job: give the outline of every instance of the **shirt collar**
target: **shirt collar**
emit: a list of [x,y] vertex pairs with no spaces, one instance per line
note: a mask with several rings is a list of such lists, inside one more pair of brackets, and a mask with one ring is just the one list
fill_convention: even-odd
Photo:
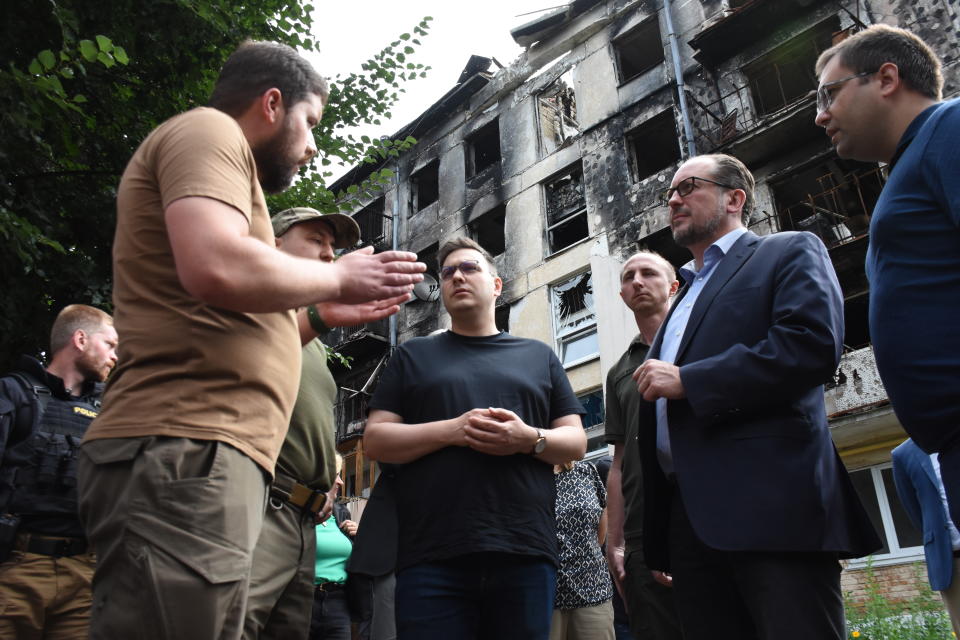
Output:
[[[736,242],[747,230],[745,227],[740,226],[718,239],[707,248],[704,255],[704,267],[700,270],[704,272],[709,272],[710,268],[724,256]],[[679,271],[685,282],[691,281],[700,273],[695,268],[695,260],[691,260],[680,268]]]
[[925,109],[915,117],[901,137],[894,155],[891,159],[889,165],[892,169],[906,149],[916,136],[923,125],[943,103],[937,103]]

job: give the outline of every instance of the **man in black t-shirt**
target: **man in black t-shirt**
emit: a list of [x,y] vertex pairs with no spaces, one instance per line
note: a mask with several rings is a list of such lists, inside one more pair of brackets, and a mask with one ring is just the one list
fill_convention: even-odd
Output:
[[442,298],[452,321],[452,330],[426,338],[414,338],[399,347],[386,368],[372,401],[364,439],[366,453],[375,460],[401,464],[396,479],[399,538],[396,611],[398,640],[513,638],[527,640],[548,639],[553,605],[557,559],[554,507],[553,465],[583,457],[587,444],[579,416],[583,411],[554,352],[544,344],[497,331],[493,306],[503,287],[489,254],[468,238],[457,238],[443,245],[439,253]]

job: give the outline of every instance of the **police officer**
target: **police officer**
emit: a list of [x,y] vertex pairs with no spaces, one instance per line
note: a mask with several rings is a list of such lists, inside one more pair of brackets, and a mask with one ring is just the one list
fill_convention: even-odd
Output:
[[102,384],[116,363],[117,333],[110,315],[86,305],[69,305],[58,314],[51,332],[51,361],[46,370],[34,357],[22,356],[16,371],[0,379],[0,562],[0,597],[4,602],[0,610],[0,637],[22,639],[47,637],[84,638],[88,636],[94,556],[89,550],[77,512],[76,457],[81,439],[99,409]]

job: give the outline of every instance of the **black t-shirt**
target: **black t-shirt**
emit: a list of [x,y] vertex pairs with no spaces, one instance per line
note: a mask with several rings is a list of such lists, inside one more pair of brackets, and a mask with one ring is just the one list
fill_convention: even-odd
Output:
[[[501,552],[545,557],[557,563],[554,505],[555,487],[552,466],[525,454],[497,456],[480,453],[465,447],[446,447],[398,468],[396,492],[400,534],[398,568],[479,552]],[[543,343],[502,333],[486,337],[464,337],[449,331],[432,337],[412,339],[399,347],[386,368],[369,406],[401,415],[406,424],[417,424],[453,418],[475,408],[497,407],[512,410],[528,425],[547,429],[553,420],[567,415],[584,413],[554,352]]]

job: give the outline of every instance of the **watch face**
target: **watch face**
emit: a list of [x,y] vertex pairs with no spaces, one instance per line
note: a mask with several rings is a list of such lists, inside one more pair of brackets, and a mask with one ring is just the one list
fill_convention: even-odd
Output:
[[546,446],[546,441],[544,437],[541,437],[536,443],[534,449],[535,454],[540,454],[545,450]]

